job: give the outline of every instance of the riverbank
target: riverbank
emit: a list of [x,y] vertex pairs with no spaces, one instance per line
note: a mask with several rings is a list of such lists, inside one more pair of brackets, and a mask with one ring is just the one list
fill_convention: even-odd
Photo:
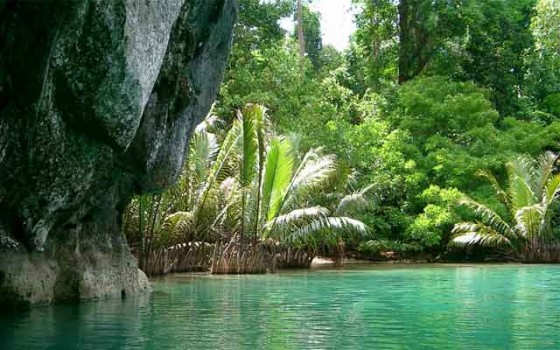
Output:
[[[341,266],[352,265],[382,265],[411,264],[437,264],[427,260],[411,260],[407,259],[391,260],[371,260],[352,258],[344,258]],[[321,267],[336,266],[337,264],[336,260],[331,258],[323,257],[315,257],[311,263],[311,267]]]

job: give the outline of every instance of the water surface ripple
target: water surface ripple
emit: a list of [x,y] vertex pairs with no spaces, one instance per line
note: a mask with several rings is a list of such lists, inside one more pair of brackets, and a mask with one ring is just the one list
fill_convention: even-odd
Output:
[[560,349],[560,266],[464,266],[426,267],[303,272],[261,276],[186,276],[167,278],[154,282],[154,294],[148,296],[33,309],[23,314],[0,316],[0,349],[7,349],[546,349]]

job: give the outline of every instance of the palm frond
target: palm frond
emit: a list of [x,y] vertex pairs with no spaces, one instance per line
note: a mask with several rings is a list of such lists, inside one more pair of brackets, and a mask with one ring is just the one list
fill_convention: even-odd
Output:
[[358,191],[347,195],[342,198],[339,203],[335,212],[337,216],[345,212],[349,210],[349,209],[358,210],[365,208],[369,203],[366,197],[367,192],[374,188],[371,184]]
[[333,174],[336,170],[336,165],[334,156],[330,155],[325,156],[321,156],[317,150],[309,150],[306,154],[300,164],[293,176],[287,190],[286,196],[281,204],[281,209],[291,204],[303,195],[324,186],[326,182]]
[[504,236],[514,236],[515,234],[509,224],[504,220],[494,211],[486,206],[471,199],[467,197],[465,197],[459,201],[459,204],[467,207],[471,209],[476,215],[480,217],[484,224],[487,225],[497,232]]
[[288,140],[276,138],[272,140],[266,156],[264,178],[261,191],[262,195],[263,210],[262,211],[266,216],[266,221],[270,221],[280,213],[281,206],[289,186],[293,171],[293,159],[290,155],[290,144]]
[[205,132],[209,131],[209,129],[217,127],[222,124],[224,123],[224,121],[214,114],[214,106],[213,104],[210,111],[208,114],[201,123],[198,124],[195,129],[195,132],[200,132],[204,131]]
[[308,224],[301,227],[290,234],[290,240],[304,239],[311,236],[319,234],[333,235],[337,235],[343,232],[351,232],[361,234],[365,234],[368,232],[368,228],[362,221],[347,217],[327,217],[323,218],[320,218],[313,220]]
[[540,203],[528,206],[518,209],[515,214],[516,226],[516,231],[522,236],[527,238],[531,238],[535,237],[540,236],[542,226],[544,222],[545,209]]
[[216,157],[220,149],[217,139],[215,135],[204,131],[195,133],[195,134],[191,140],[187,162],[187,168],[183,174],[179,183],[182,186],[197,187],[206,180],[206,173],[208,168],[212,163]]
[[266,108],[259,105],[251,105],[253,110],[256,133],[258,154],[257,177],[256,186],[254,190],[255,199],[254,204],[254,218],[252,222],[254,223],[252,230],[257,233],[262,220],[261,218],[264,214],[261,212],[262,208],[262,194],[261,190],[262,186],[266,153]]
[[305,157],[306,161],[302,162],[301,166],[295,174],[293,183],[291,187],[293,191],[297,191],[304,187],[312,187],[321,183],[331,175],[335,170],[335,159],[333,155],[326,155],[318,158]]
[[487,178],[496,190],[500,198],[509,198],[508,206],[512,215],[512,221],[510,225],[496,213],[489,208],[468,198],[463,200],[461,204],[468,205],[483,222],[457,224],[453,231],[457,235],[453,240],[453,244],[466,245],[476,244],[489,245],[507,244],[519,253],[518,247],[535,250],[544,242],[553,238],[552,220],[554,208],[560,192],[560,175],[554,175],[555,167],[558,157],[555,153],[548,152],[536,159],[525,156],[521,156],[513,161],[507,163],[508,183],[507,194],[500,188],[498,183],[491,173],[484,171],[478,173]]
[[518,209],[523,207],[532,205],[538,202],[536,195],[532,187],[534,176],[534,164],[532,164],[531,160],[524,157],[520,157],[515,160],[507,164],[509,187],[508,191],[511,205],[510,207],[513,213]]
[[560,174],[554,176],[549,178],[546,184],[544,194],[545,194],[545,198],[549,206],[550,205],[551,205],[554,201],[558,199],[558,195],[560,194]]
[[510,199],[506,191],[504,191],[496,178],[489,170],[485,169],[481,169],[476,172],[477,177],[478,176],[484,178],[488,181],[496,193],[497,196],[500,201],[504,204],[509,207],[510,205]]
[[482,223],[463,222],[455,225],[452,233],[456,235],[452,240],[452,244],[459,246],[470,246],[475,245],[492,246],[507,245],[514,249],[516,248],[512,243],[509,238],[492,228]]
[[198,212],[200,212],[205,205],[213,187],[216,186],[216,180],[234,150],[236,144],[240,137],[241,127],[239,122],[234,122],[234,124],[226,136],[215,160],[207,176],[207,178],[193,207],[196,218]]
[[194,224],[194,219],[193,212],[188,212],[181,211],[168,215],[165,219],[162,228],[162,233],[169,236],[179,236],[183,235],[193,228]]
[[326,217],[329,212],[326,208],[319,206],[313,206],[315,207],[302,208],[293,210],[286,214],[277,216],[272,220],[265,225],[268,227],[281,227],[286,226],[311,218],[322,217]]
[[538,198],[542,197],[543,192],[547,191],[548,184],[550,180],[553,175],[555,165],[558,159],[558,155],[552,152],[547,151],[537,159],[535,179],[535,185]]

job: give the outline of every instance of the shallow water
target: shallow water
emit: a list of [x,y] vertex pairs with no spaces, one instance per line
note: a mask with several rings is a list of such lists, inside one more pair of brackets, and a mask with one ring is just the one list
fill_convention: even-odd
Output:
[[560,349],[560,266],[516,266],[433,266],[335,271],[327,270],[260,276],[177,276],[153,282],[154,293],[149,296],[33,309],[25,314],[0,317],[0,349],[133,349],[137,348],[158,349],[485,349]]

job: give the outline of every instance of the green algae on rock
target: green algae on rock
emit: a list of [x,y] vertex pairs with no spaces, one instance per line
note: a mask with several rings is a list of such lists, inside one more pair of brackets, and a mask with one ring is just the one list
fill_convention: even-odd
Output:
[[195,126],[208,112],[216,96],[226,63],[236,11],[235,0],[184,0],[156,1],[134,0],[84,0],[65,2],[51,0],[38,2],[13,1],[0,6],[0,193],[0,302],[43,303],[71,299],[85,299],[139,292],[149,288],[144,274],[139,270],[120,231],[119,214],[134,193],[159,190],[172,183],[181,169],[189,138]]

